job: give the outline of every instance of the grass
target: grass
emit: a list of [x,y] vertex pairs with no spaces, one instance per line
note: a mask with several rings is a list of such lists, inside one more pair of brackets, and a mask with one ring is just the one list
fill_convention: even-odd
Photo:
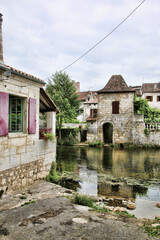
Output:
[[93,208],[94,206],[94,200],[91,198],[84,195],[79,195],[77,194],[75,195],[73,200],[75,204],[77,204],[87,206]]
[[143,228],[149,236],[154,237],[160,237],[160,225],[154,227],[154,226],[151,225],[154,224],[160,224],[160,218],[156,218],[153,222],[148,222],[144,224]]
[[31,200],[33,201],[26,202],[20,206],[24,206],[35,203],[37,201]]
[[135,215],[133,215],[129,213],[126,211],[122,212],[116,211],[115,213],[119,216],[125,216],[129,218],[135,218]]

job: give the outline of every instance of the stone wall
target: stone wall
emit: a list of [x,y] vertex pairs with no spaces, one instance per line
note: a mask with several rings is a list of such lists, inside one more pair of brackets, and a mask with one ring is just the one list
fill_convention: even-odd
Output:
[[87,141],[90,142],[95,142],[97,139],[97,121],[92,121],[94,122],[88,121],[87,124]]
[[[9,133],[8,136],[0,137],[0,190],[5,190],[8,188],[17,188],[26,184],[28,184],[39,178],[45,177],[49,172],[50,167],[52,162],[56,160],[56,140],[53,142],[46,141],[42,139],[39,141],[39,109],[40,89],[44,85],[39,83],[34,82],[22,77],[12,74],[6,81],[2,81],[7,78],[4,76],[3,72],[0,72],[0,91],[13,95],[19,96],[24,98],[23,127],[23,132]],[[28,103],[30,97],[36,99],[36,134],[28,134]],[[50,123],[52,126],[52,134],[55,129],[55,114],[48,113],[50,117],[54,117]]]
[[[103,142],[104,141],[103,134],[103,124],[106,123],[111,123],[113,126],[113,143],[119,143],[132,142],[133,140],[132,130],[133,126],[134,110],[133,102],[134,98],[134,93],[112,93],[108,94],[99,94],[99,98],[98,102],[99,104],[98,111],[98,139]],[[115,101],[119,101],[119,114],[112,114],[112,102]]]
[[[117,94],[111,93],[113,94],[99,94],[98,123],[97,121],[98,128],[97,137],[100,141],[104,142],[103,131],[103,124],[107,123],[111,123],[113,127],[113,143],[131,143],[139,145],[145,145],[143,144],[152,145],[160,145],[160,130],[158,129],[149,129],[149,134],[147,137],[144,132],[145,128],[144,116],[142,115],[134,114],[134,103],[133,101],[134,97],[134,93],[115,93]],[[119,114],[112,114],[112,101],[119,101]]]

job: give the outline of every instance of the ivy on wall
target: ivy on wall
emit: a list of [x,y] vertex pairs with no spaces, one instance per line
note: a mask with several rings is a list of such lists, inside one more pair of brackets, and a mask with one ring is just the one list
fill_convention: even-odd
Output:
[[149,107],[148,101],[146,99],[138,98],[137,97],[135,93],[134,100],[134,112],[137,114],[143,114],[144,116],[144,121],[147,122],[160,122],[160,110],[156,108],[153,108]]

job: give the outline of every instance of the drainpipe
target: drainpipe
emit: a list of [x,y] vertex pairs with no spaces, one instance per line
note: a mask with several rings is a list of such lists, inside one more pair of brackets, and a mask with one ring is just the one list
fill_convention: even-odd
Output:
[[2,34],[2,23],[3,19],[2,16],[3,16],[0,12],[0,63],[3,64],[4,64],[3,57],[3,47]]

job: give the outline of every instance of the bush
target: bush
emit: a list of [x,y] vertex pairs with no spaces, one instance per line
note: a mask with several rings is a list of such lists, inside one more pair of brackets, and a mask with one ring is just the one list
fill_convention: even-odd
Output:
[[77,204],[86,206],[90,207],[94,207],[94,203],[93,199],[84,195],[80,195],[76,194],[74,197],[74,203]]
[[44,136],[46,139],[47,140],[52,141],[56,138],[55,137],[52,133],[45,133]]

